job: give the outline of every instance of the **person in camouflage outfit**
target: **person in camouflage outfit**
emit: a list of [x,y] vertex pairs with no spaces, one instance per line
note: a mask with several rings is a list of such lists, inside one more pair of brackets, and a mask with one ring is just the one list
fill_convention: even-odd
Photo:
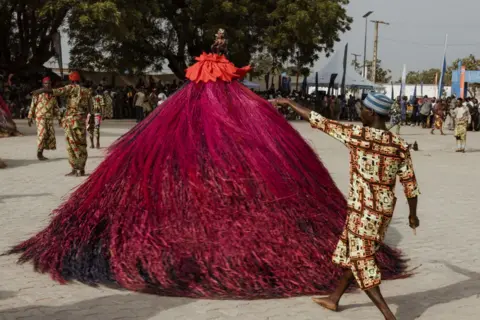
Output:
[[87,150],[86,129],[86,118],[92,108],[92,99],[90,90],[80,85],[80,76],[78,72],[72,72],[69,76],[71,84],[55,89],[42,89],[34,91],[32,95],[38,95],[42,93],[51,93],[56,97],[65,97],[67,102],[66,111],[62,121],[62,125],[65,131],[69,161],[72,171],[66,176],[84,176],[86,163],[88,156]]
[[[43,150],[56,150],[56,142],[54,126],[54,118],[60,120],[59,108],[57,99],[51,93],[42,93],[33,97],[28,115],[28,125],[31,126],[34,120],[37,128],[37,157],[40,161],[49,160],[43,156]],[[51,89],[51,79],[47,77],[42,80],[44,88]]]

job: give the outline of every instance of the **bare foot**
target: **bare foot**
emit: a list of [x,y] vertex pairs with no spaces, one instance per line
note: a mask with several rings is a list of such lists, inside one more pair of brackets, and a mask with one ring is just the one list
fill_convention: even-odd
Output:
[[39,157],[38,155],[38,160],[43,161],[48,160],[48,158],[47,158],[42,155],[40,155]]
[[333,311],[337,311],[338,309],[338,305],[329,297],[326,297],[322,298],[312,298],[313,301],[323,307],[329,310]]
[[6,163],[1,160],[0,161],[0,169],[6,168],[7,167]]
[[81,175],[81,177],[85,176],[85,170],[79,170],[77,173],[77,177],[80,177]]
[[76,176],[77,173],[76,170],[72,170],[71,172],[65,175],[66,176]]

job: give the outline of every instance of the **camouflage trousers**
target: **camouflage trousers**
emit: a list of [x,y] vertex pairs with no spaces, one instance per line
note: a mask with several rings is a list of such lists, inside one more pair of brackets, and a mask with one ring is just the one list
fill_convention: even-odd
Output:
[[92,117],[88,118],[87,123],[87,131],[90,137],[96,137],[98,140],[100,137],[100,127],[102,118],[100,114],[96,114]]
[[37,145],[38,151],[45,150],[56,150],[56,142],[54,126],[52,118],[36,118],[37,136]]
[[69,156],[69,162],[73,170],[84,170],[88,156],[87,147],[86,131],[85,120],[71,117],[66,117],[63,122],[63,126],[65,131],[67,148],[68,158]]

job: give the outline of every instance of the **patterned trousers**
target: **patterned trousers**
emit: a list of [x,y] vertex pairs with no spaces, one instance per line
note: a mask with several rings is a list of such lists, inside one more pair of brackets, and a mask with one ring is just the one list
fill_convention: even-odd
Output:
[[66,137],[67,151],[69,159],[69,162],[73,170],[84,170],[88,156],[87,149],[86,128],[85,124],[85,120],[81,119],[65,119],[63,123]]
[[98,140],[100,137],[100,133],[101,115],[99,114],[95,114],[92,121],[91,117],[87,120],[88,124],[87,130],[90,137],[96,137]]
[[56,150],[56,142],[54,126],[52,118],[36,118],[37,136],[37,145],[38,151],[45,150]]
[[368,290],[381,284],[381,273],[375,259],[375,254],[378,248],[378,245],[375,241],[364,239],[348,231],[346,227],[345,228],[335,250],[332,259],[334,263],[342,267],[351,269],[358,285],[361,290]]
[[469,123],[461,121],[463,122],[458,121],[455,125],[454,135],[456,139],[457,146],[457,150],[465,150],[466,146],[467,130],[468,124]]

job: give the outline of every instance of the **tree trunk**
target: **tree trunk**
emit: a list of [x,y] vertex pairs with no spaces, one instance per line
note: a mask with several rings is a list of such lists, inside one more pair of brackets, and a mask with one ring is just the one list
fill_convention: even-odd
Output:
[[169,63],[168,62],[168,66],[174,74],[175,76],[181,80],[185,80],[185,71],[187,67],[187,66],[184,60],[179,58],[175,56],[172,56],[167,58]]

